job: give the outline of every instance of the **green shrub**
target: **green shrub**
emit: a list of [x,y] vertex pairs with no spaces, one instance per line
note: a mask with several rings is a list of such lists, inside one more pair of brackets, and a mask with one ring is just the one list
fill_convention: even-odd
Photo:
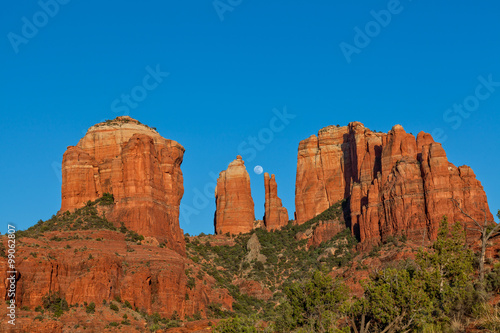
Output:
[[195,286],[196,285],[195,278],[192,277],[188,277],[187,287],[190,289],[193,289]]
[[113,194],[108,193],[104,193],[102,197],[96,200],[97,202],[98,200],[99,205],[110,205],[114,204],[114,198]]
[[62,312],[67,311],[70,309],[69,308],[68,304],[64,298],[62,298],[58,292],[50,292],[41,298],[43,299],[42,300],[43,308],[49,311],[50,312],[52,312],[55,317],[59,317],[64,313]]
[[110,306],[109,304],[110,309],[116,312],[120,311],[119,310],[118,306],[112,302],[110,302]]
[[231,319],[223,320],[214,328],[213,332],[218,333],[253,333],[258,331],[255,327],[255,321],[247,318],[236,317]]
[[277,309],[278,315],[276,319],[275,326],[278,331],[287,331],[295,329],[299,327],[303,327],[316,332],[336,329],[340,318],[341,310],[348,298],[349,290],[340,280],[335,280],[327,274],[317,271],[312,274],[311,278],[303,282],[294,283],[284,288],[286,299]]
[[86,306],[86,313],[95,313],[95,304],[96,303],[92,302],[90,304]]
[[[103,216],[99,216],[97,211],[96,204],[101,202],[101,198],[94,201],[87,202],[85,206],[72,212],[67,211],[58,215],[54,215],[49,219],[45,221],[40,220],[37,224],[23,231],[21,230],[17,232],[18,238],[27,237],[36,238],[46,232],[55,231],[71,231],[78,230],[101,229],[116,230],[116,227]],[[56,241],[60,241],[64,239],[54,235],[51,240]]]

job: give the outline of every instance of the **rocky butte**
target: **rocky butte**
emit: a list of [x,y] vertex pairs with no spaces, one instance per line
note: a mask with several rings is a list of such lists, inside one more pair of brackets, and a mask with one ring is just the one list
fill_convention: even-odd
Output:
[[117,224],[122,223],[128,228],[144,236],[155,237],[160,243],[165,242],[167,247],[181,254],[185,252],[183,233],[179,226],[179,205],[184,192],[182,171],[180,167],[183,160],[184,148],[177,142],[163,138],[157,131],[127,116],[93,125],[76,146],[69,146],[63,156],[62,171],[62,195],[61,212],[83,207],[88,201],[92,201],[108,193],[114,195],[115,205],[106,214],[107,219]]
[[275,179],[275,175],[273,173],[270,177],[267,171],[264,175],[265,197],[265,208],[264,223],[267,230],[274,230],[279,229],[287,224],[289,219],[288,212],[286,208],[282,206],[282,202],[277,193],[277,184]]
[[241,156],[239,154],[236,159],[229,164],[227,170],[220,172],[215,191],[216,207],[216,211],[214,220],[215,230],[216,234],[224,234],[228,233],[232,234],[247,233],[253,230],[255,218],[254,207],[254,203],[251,195],[250,178]]
[[296,182],[296,219],[299,224],[306,222],[340,200],[349,199],[352,231],[364,245],[376,244],[393,235],[404,235],[413,240],[436,239],[438,226],[444,215],[451,221],[465,220],[451,199],[457,200],[461,207],[473,217],[482,221],[485,213],[488,220],[493,220],[483,188],[470,167],[466,166],[457,167],[448,161],[445,151],[428,133],[420,132],[417,137],[405,132],[402,126],[396,125],[387,133],[373,132],[357,121],[343,127],[329,126],[299,143]]
[[[205,317],[209,304],[218,303],[223,310],[232,310],[233,299],[225,288],[215,288],[217,280],[201,271],[201,267],[187,257],[183,232],[179,226],[179,205],[183,192],[183,176],[180,168],[183,158],[184,148],[177,142],[163,138],[157,131],[129,117],[119,117],[92,126],[76,146],[70,146],[64,154],[62,169],[63,178],[61,212],[46,221],[41,221],[27,230],[19,232],[16,253],[16,304],[18,308],[31,309],[30,316],[22,317],[15,329],[25,332],[65,332],[84,325],[94,332],[104,332],[108,322],[122,321],[123,312],[128,312],[133,325],[144,326],[144,320],[133,309],[150,314],[156,313],[165,318],[195,316]],[[61,296],[73,310],[81,306],[80,311],[66,313],[58,320],[36,320],[34,309],[41,306],[49,295]],[[83,307],[92,303],[99,309],[90,318]],[[105,193],[113,194],[114,201],[101,205]],[[0,265],[7,267],[7,259],[0,251]],[[0,285],[0,292],[7,296],[7,283]],[[120,306],[119,311],[110,309],[110,301]],[[5,270],[2,276],[5,282],[8,274]],[[130,331],[125,326],[119,331]],[[6,242],[6,237],[2,237],[1,242]]]

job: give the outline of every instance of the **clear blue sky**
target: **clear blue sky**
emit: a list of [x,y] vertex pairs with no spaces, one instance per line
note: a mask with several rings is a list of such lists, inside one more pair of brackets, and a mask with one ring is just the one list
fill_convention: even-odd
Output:
[[[423,0],[387,1],[293,1],[231,0],[211,1],[60,1],[65,4],[41,6],[37,1],[9,1],[4,3],[0,16],[0,58],[1,62],[0,135],[2,146],[0,173],[2,224],[12,222],[23,229],[56,213],[60,206],[60,164],[66,147],[77,143],[88,127],[102,120],[126,114],[157,128],[162,136],[180,142],[186,149],[183,166],[185,193],[181,207],[193,213],[181,220],[181,227],[190,234],[213,233],[214,197],[198,198],[195,190],[213,192],[211,173],[217,175],[241,152],[250,171],[257,218],[262,218],[264,201],[263,176],[252,171],[257,164],[276,176],[279,195],[293,217],[297,146],[299,142],[325,126],[360,121],[373,130],[388,131],[397,122],[411,133],[442,131],[441,139],[451,162],[457,165],[469,164],[485,188],[493,214],[500,208],[499,145],[500,75],[500,4],[493,1],[460,0],[452,2]],[[276,110],[284,111],[296,117],[285,126],[273,121],[273,131],[268,130]],[[251,152],[248,136],[257,136],[260,151]],[[158,68],[161,75],[146,82],[147,91],[142,79]],[[135,97],[128,106],[120,97],[132,93]],[[467,109],[453,109],[453,105],[467,103]]]

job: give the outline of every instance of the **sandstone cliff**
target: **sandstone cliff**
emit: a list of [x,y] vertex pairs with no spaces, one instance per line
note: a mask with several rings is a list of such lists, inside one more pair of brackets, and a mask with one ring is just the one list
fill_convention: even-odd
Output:
[[288,212],[286,208],[282,206],[282,202],[277,193],[277,185],[274,174],[270,176],[267,172],[264,175],[265,197],[265,214],[263,219],[265,226],[267,230],[272,230],[279,229],[287,224],[289,219]]
[[340,200],[349,199],[350,203],[352,232],[365,244],[377,243],[389,236],[403,234],[412,239],[435,239],[440,221],[445,214],[452,221],[466,221],[455,207],[450,199],[455,198],[467,212],[481,221],[484,217],[483,209],[487,211],[488,219],[493,220],[488,207],[485,193],[481,185],[470,168],[466,166],[456,167],[448,161],[441,144],[435,142],[430,135],[422,132],[415,138],[412,134],[406,133],[400,125],[395,125],[389,133],[379,133],[371,131],[358,122],[354,122],[344,127],[331,126],[321,129],[318,134],[300,142],[298,152],[298,161],[296,183],[296,219],[300,225]]
[[[16,271],[17,269],[16,302],[18,307],[27,307],[33,310],[42,304],[42,298],[55,291],[71,305],[94,302],[100,309],[109,310],[110,301],[117,303],[116,299],[129,303],[132,308],[152,314],[156,312],[167,319],[176,313],[182,318],[198,313],[205,316],[208,305],[215,302],[221,304],[224,309],[231,310],[233,299],[225,288],[215,288],[216,282],[214,278],[206,274],[198,274],[201,268],[185,257],[169,249],[144,243],[140,245],[126,240],[126,236],[120,232],[107,230],[80,230],[76,231],[48,232],[37,238],[22,238],[17,247]],[[91,325],[96,325],[92,331],[103,332],[106,324],[121,317],[126,308],[120,304],[120,313],[102,322],[92,320]],[[89,316],[71,324],[73,313],[64,318],[65,326],[72,328],[76,323],[89,325]],[[6,286],[3,282],[0,286],[0,294],[7,295]],[[7,259],[0,256],[0,264],[7,265]],[[1,276],[5,282],[8,275],[5,270]],[[0,241],[7,243],[4,235]],[[103,301],[107,301],[107,305],[102,306]],[[31,314],[30,321],[36,316]],[[36,330],[25,329],[31,332]]]
[[183,159],[184,149],[179,143],[164,138],[155,130],[129,117],[124,116],[92,126],[76,146],[70,146],[64,154],[62,166],[62,195],[61,212],[82,207],[89,200],[93,201],[106,193],[114,194],[115,206],[105,214],[108,219],[117,224],[123,222],[126,227],[142,235],[155,237],[161,242],[165,242],[166,246],[182,254],[185,250],[183,235],[178,222],[180,201],[184,191],[182,173],[180,167]]
[[247,233],[252,230],[255,218],[254,209],[254,203],[251,195],[250,178],[241,156],[238,155],[236,160],[232,161],[226,170],[222,171],[219,175],[215,192],[216,204],[216,211],[214,221],[216,234],[223,234],[228,233],[232,234]]

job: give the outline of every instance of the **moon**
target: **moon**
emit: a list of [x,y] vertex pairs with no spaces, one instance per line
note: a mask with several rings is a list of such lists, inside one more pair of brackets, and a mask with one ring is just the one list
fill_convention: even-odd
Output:
[[254,167],[254,172],[259,175],[263,173],[263,167],[259,165],[258,165]]

